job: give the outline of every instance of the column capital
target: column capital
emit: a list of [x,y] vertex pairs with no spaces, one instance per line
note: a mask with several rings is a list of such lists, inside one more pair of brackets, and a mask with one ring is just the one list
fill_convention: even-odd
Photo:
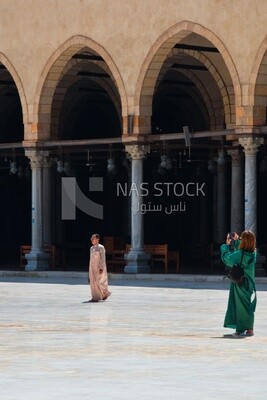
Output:
[[257,137],[247,136],[249,137],[245,137],[239,138],[239,143],[243,146],[246,157],[247,155],[250,156],[255,155],[258,151],[258,147],[262,144],[264,143],[263,138]]
[[131,156],[131,159],[140,159],[138,160],[145,158],[148,152],[149,154],[150,150],[150,145],[137,145],[130,144],[132,145],[125,145],[126,152]]
[[241,164],[242,158],[242,154],[239,148],[234,148],[227,150],[227,154],[231,156],[232,164],[232,165],[236,165],[236,166]]
[[51,159],[49,151],[43,151],[43,167],[46,168],[50,168],[52,166],[53,162],[52,157]]
[[25,156],[29,158],[32,170],[34,168],[42,168],[44,164],[44,153],[48,153],[41,150],[25,150]]

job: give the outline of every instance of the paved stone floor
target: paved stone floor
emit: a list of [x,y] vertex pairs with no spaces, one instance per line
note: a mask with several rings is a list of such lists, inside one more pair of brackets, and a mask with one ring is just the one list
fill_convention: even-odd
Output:
[[85,399],[134,400],[235,399],[261,400],[267,398],[266,368],[267,362],[267,284],[258,284],[258,305],[255,322],[255,336],[251,338],[237,339],[228,336],[232,332],[222,327],[228,294],[228,284],[211,282],[185,282],[111,281],[112,296],[105,303],[84,303],[89,297],[88,286],[84,279],[0,277],[0,299],[1,309],[0,332],[0,400],[81,400]]

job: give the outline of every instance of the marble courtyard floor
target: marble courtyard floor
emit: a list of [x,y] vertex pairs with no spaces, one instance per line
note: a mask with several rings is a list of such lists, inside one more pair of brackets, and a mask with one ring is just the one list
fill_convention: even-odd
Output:
[[109,284],[113,295],[105,303],[85,303],[89,298],[89,291],[85,278],[46,278],[8,277],[0,276],[0,289],[1,318],[0,323],[0,400],[51,400],[55,399],[70,400],[97,399],[122,400],[150,400],[166,399],[170,400],[215,399],[239,399],[257,400],[266,399],[267,331],[267,283],[258,284],[258,305],[255,321],[255,336],[251,338],[235,339],[230,336],[231,331],[222,327],[228,295],[228,283],[204,282],[129,281],[112,279]]

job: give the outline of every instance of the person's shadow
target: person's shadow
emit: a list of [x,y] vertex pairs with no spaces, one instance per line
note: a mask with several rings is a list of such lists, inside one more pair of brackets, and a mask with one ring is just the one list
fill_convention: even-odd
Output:
[[212,337],[210,338],[217,339],[232,339],[237,340],[235,339],[241,340],[239,339],[244,339],[247,337],[245,336],[234,336],[231,334],[225,334],[222,336]]
[[83,301],[82,304],[89,303],[100,303],[100,301],[96,300],[86,300],[88,301]]

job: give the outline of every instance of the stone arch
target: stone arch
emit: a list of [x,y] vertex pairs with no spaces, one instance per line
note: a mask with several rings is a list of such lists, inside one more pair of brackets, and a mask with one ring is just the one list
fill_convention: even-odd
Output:
[[[222,105],[225,111],[225,120],[229,123],[233,122],[231,118],[231,114],[236,110],[231,110],[231,101],[229,92],[221,74],[217,71],[215,67],[207,57],[203,54],[197,51],[189,50],[183,50],[183,52],[187,54],[192,56],[203,64],[207,69],[210,73],[217,85],[220,91],[222,99]],[[208,93],[201,81],[195,84],[198,86],[199,91],[203,94],[203,98],[205,98],[208,110],[210,111],[210,114],[216,114],[220,115],[219,110],[216,110],[215,106],[212,105],[212,101]],[[215,117],[213,117],[214,123],[211,124],[212,129],[217,129],[218,125],[222,125],[222,123],[218,123]],[[193,73],[187,72],[188,75]],[[189,78],[192,80],[194,78]]]
[[[197,76],[191,71],[187,70],[183,70],[182,74],[188,77],[195,84],[205,103],[206,109],[207,110],[203,109],[203,114],[208,113],[210,125],[211,129],[222,129],[222,125],[220,108],[225,107],[226,116],[230,114],[230,110],[229,105],[230,103],[229,94],[226,89],[222,89],[221,94],[223,95],[221,103],[218,109],[218,104],[213,104],[213,100],[210,93],[208,91],[205,86]],[[214,80],[220,87],[224,86],[222,79],[216,71],[215,67],[212,64],[204,55],[196,51],[190,50],[184,50],[172,49],[169,55],[170,56],[185,54],[193,57],[198,60],[208,69]],[[166,72],[172,65],[173,61],[167,60],[159,73],[158,77],[159,77],[158,81],[159,83]],[[203,108],[203,106],[199,104],[200,108]]]
[[[66,65],[64,69],[61,74],[60,78],[58,81],[59,84],[56,89],[54,94],[53,101],[56,104],[51,111],[51,137],[54,138],[58,127],[60,115],[61,111],[66,110],[66,105],[62,109],[62,104],[68,91],[72,92],[72,89],[68,87],[68,83],[70,79],[69,75],[64,81],[65,74],[73,68],[78,67],[78,60],[72,58]],[[106,91],[114,105],[122,125],[121,107],[120,102],[119,93],[115,93],[111,86],[110,82],[105,82],[98,78],[91,78],[91,80],[95,82]],[[102,62],[98,61],[90,61],[97,65],[102,64],[101,68],[104,72],[108,73],[110,72],[107,65]],[[72,88],[77,84],[79,84],[80,80],[77,75],[71,75]],[[72,102],[75,101],[73,98]],[[63,84],[66,83],[66,85]]]
[[257,53],[252,67],[250,81],[248,91],[247,108],[248,108],[247,112],[252,114],[253,121],[253,125],[257,126],[266,124],[266,118],[267,96],[267,37],[265,37]]
[[25,126],[28,122],[28,106],[27,102],[24,88],[22,82],[16,69],[9,59],[2,53],[0,51],[0,62],[6,67],[8,71],[11,75],[16,85],[16,87],[18,91],[21,104],[23,117],[23,122]]
[[52,55],[46,64],[40,77],[38,83],[33,108],[33,121],[36,125],[37,133],[39,139],[48,139],[50,135],[51,113],[51,108],[53,97],[57,83],[58,83],[66,66],[73,55],[82,49],[87,48],[92,50],[103,58],[107,65],[112,79],[119,93],[121,102],[123,126],[122,130],[124,134],[127,130],[127,99],[123,81],[120,73],[115,63],[107,51],[99,44],[91,39],[84,36],[73,36],[62,44]]
[[[136,125],[134,128],[135,132],[139,134],[139,125],[141,126],[140,131],[145,130],[141,133],[146,133],[146,129],[150,124],[151,106],[151,99],[159,72],[166,58],[174,46],[190,33],[194,33],[210,41],[218,50],[224,61],[233,85],[235,107],[241,104],[241,88],[236,68],[227,49],[219,38],[212,32],[206,28],[198,24],[186,21],[183,21],[166,30],[157,40],[151,48],[142,66],[137,83],[134,101],[135,109],[135,114],[139,117],[135,117]],[[221,92],[224,102],[227,97],[225,91],[225,87],[220,83],[219,89]],[[225,103],[225,114],[229,116],[230,105]],[[207,65],[205,58],[198,55],[199,60]],[[215,77],[216,81],[221,81],[221,76]],[[232,112],[234,111],[234,107],[232,107]]]

